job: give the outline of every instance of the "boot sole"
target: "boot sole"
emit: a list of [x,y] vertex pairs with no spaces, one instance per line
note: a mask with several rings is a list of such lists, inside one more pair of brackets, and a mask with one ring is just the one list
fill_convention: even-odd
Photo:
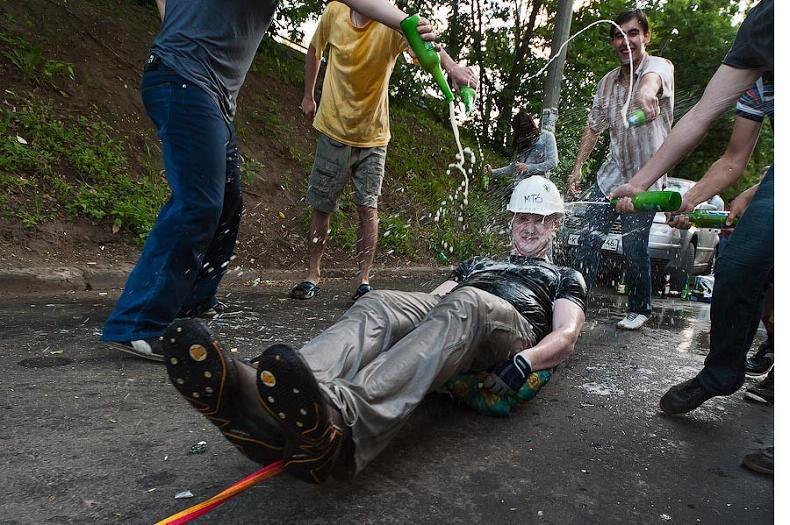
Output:
[[264,436],[245,421],[239,410],[234,406],[233,399],[238,393],[238,373],[232,360],[225,357],[222,347],[201,321],[194,319],[178,319],[165,330],[163,345],[164,358],[169,378],[176,389],[196,410],[217,426],[226,438],[246,455],[257,462],[267,464],[282,458],[283,447],[277,444],[272,437]]
[[276,345],[266,349],[258,360],[258,371],[256,379],[260,403],[278,423],[287,437],[288,447],[286,454],[288,472],[302,480],[320,484],[327,479],[337,457],[342,440],[343,433],[331,423],[321,391],[313,373],[296,351],[284,345]]

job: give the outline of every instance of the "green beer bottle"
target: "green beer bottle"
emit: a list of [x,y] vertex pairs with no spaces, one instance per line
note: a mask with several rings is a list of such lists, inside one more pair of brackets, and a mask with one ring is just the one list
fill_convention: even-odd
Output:
[[699,228],[715,228],[719,229],[724,228],[733,227],[738,224],[737,218],[731,226],[726,225],[726,221],[729,215],[728,211],[695,210],[686,214],[691,224]]
[[[678,210],[682,203],[682,197],[679,192],[671,191],[648,191],[638,193],[631,197],[635,211],[659,211],[670,212]],[[611,206],[616,206],[618,199],[616,198],[611,200]]]
[[401,21],[400,25],[405,37],[415,54],[422,68],[431,74],[434,78],[448,103],[453,101],[454,97],[449,85],[441,69],[440,57],[433,44],[425,41],[421,38],[417,29],[420,16],[415,14],[408,17]]
[[467,115],[471,113],[474,105],[476,94],[475,90],[469,85],[466,85],[460,88],[460,96],[464,104]]
[[629,128],[636,127],[643,125],[647,122],[647,117],[645,113],[642,109],[637,109],[629,116],[627,120]]

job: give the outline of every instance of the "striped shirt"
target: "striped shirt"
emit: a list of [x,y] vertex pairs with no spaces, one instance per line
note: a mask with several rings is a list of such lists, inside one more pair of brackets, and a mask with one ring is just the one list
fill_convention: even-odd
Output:
[[743,93],[736,105],[736,115],[742,117],[758,122],[762,122],[767,115],[770,120],[773,127],[774,123],[774,88],[772,74],[767,73],[757,80],[753,86]]
[[[610,144],[606,159],[597,173],[597,183],[602,193],[607,196],[617,187],[628,182],[653,155],[659,148],[670,131],[673,118],[674,94],[674,66],[670,61],[660,57],[646,55],[634,72],[634,83],[638,90],[641,77],[649,73],[658,74],[661,80],[661,89],[658,95],[660,110],[659,116],[646,124],[631,128],[627,127],[621,116],[621,109],[625,103],[628,93],[628,77],[623,78],[620,66],[606,74],[599,83],[587,124],[593,132],[598,133],[609,129]],[[651,186],[651,189],[662,189],[666,181],[665,174]],[[637,109],[632,100],[628,115]]]

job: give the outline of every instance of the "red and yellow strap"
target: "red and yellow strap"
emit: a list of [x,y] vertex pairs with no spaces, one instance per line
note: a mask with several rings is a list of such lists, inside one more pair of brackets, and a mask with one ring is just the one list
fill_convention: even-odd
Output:
[[245,477],[211,498],[160,521],[155,525],[178,525],[187,523],[209,512],[226,501],[255,484],[261,481],[274,476],[278,474],[284,470],[285,464],[284,460],[278,460]]

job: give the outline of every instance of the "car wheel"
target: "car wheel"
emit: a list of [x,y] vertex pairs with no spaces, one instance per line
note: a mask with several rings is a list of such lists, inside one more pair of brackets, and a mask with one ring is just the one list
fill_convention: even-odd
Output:
[[671,290],[678,291],[682,290],[687,280],[693,275],[694,267],[694,263],[696,255],[696,247],[693,243],[689,243],[676,268],[673,268],[670,274],[670,284]]

